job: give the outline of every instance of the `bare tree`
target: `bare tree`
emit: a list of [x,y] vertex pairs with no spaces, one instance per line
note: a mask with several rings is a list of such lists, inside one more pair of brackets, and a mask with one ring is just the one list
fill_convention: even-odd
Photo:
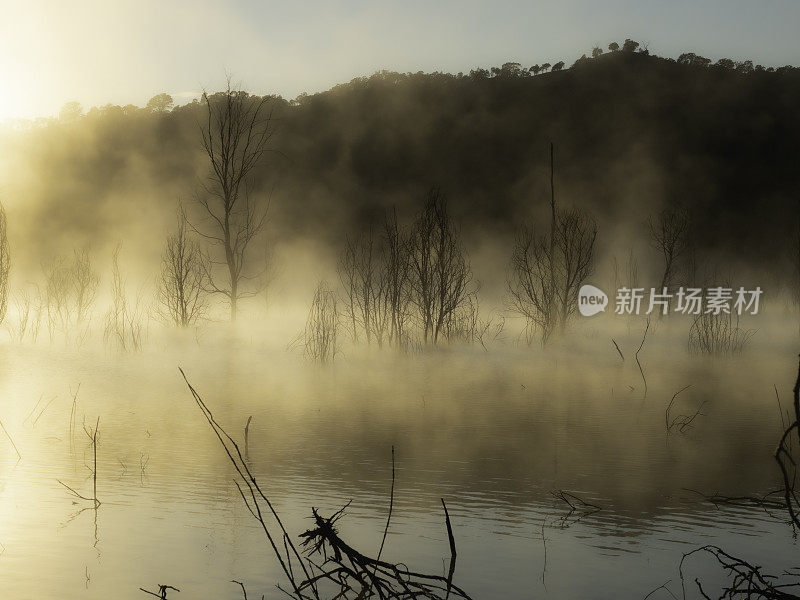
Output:
[[7,218],[5,210],[1,202],[0,205],[0,324],[2,323],[6,315],[8,307],[9,287],[9,278],[11,266],[11,261],[7,231]]
[[688,213],[682,208],[669,208],[660,212],[656,220],[649,219],[648,224],[653,245],[662,254],[664,261],[664,270],[659,290],[669,286],[673,277],[677,259],[684,253],[687,247],[686,235],[688,226]]
[[372,309],[376,293],[375,289],[376,269],[374,257],[374,238],[370,230],[354,238],[347,236],[344,250],[340,259],[338,267],[339,277],[343,287],[346,301],[345,309],[353,341],[358,342],[359,331],[363,330],[368,344],[371,342]]
[[614,289],[616,290],[622,287],[634,288],[638,287],[639,278],[638,269],[638,261],[634,254],[633,249],[630,249],[623,273],[620,267],[620,263],[615,255],[613,259]]
[[[249,259],[248,250],[251,242],[263,230],[269,204],[252,199],[252,172],[262,159],[272,134],[270,98],[253,96],[243,91],[232,89],[229,79],[226,90],[212,96],[204,93],[202,99],[206,107],[207,119],[200,127],[203,147],[210,165],[208,181],[196,196],[205,223],[189,223],[193,230],[210,241],[219,257],[210,258],[206,263],[208,267],[207,280],[209,292],[223,295],[229,302],[232,322],[236,319],[239,299],[258,294],[257,277],[248,271]],[[215,265],[223,266],[226,275],[221,276],[216,272]]]
[[537,330],[541,335],[542,342],[546,343],[553,332],[556,324],[556,293],[553,254],[545,237],[537,235],[533,224],[519,227],[515,237],[511,258],[510,272],[507,284],[510,301],[510,309],[526,319],[525,335],[528,343],[532,343]]
[[90,257],[87,249],[74,250],[74,257],[70,275],[75,307],[75,318],[78,325],[88,320],[96,295],[100,280],[99,276],[94,270],[92,266]]
[[119,254],[122,246],[118,245],[114,251],[112,259],[112,303],[107,312],[105,321],[104,338],[106,343],[114,342],[122,351],[141,351],[145,333],[143,317],[138,298],[135,303],[131,303],[127,296],[126,284],[119,267]]
[[53,342],[57,332],[67,333],[72,319],[74,306],[71,301],[72,287],[71,269],[62,257],[57,257],[42,265],[45,278],[44,295],[44,308],[47,320],[47,325],[50,341]]
[[407,249],[410,267],[410,300],[417,310],[425,343],[438,343],[441,331],[457,310],[469,301],[472,272],[461,242],[460,234],[448,214],[446,197],[437,188],[433,188],[429,193],[424,206],[412,225],[407,241]]
[[17,311],[17,323],[16,328],[12,328],[12,335],[18,342],[23,343],[30,324],[32,302],[31,297],[27,289],[22,289],[15,295],[14,300]]
[[304,350],[306,357],[317,362],[325,363],[333,360],[338,352],[338,339],[339,321],[338,302],[336,294],[325,281],[321,281],[317,286],[302,337]]
[[511,310],[523,316],[526,321],[525,335],[528,343],[532,343],[536,332],[540,333],[542,342],[546,343],[557,328],[563,331],[577,308],[576,295],[581,284],[594,270],[594,249],[597,233],[596,223],[590,215],[577,209],[561,210],[556,205],[554,189],[554,151],[551,143],[551,220],[549,233],[539,235],[532,224],[523,225],[517,232],[512,251],[509,277],[507,283]]
[[159,304],[159,314],[166,320],[184,328],[191,326],[204,316],[208,308],[207,297],[205,290],[205,268],[203,255],[197,243],[189,237],[186,227],[186,219],[183,211],[179,209],[176,231],[167,238],[161,259],[161,270],[157,293],[157,300]]
[[593,218],[584,212],[576,209],[561,211],[557,220],[556,240],[557,256],[560,262],[559,277],[559,325],[563,330],[577,308],[577,296],[580,285],[590,276],[594,268],[594,246],[597,234],[597,227]]
[[383,258],[385,266],[385,286],[386,305],[389,315],[388,333],[390,342],[397,346],[404,345],[406,338],[406,327],[410,314],[410,300],[409,296],[410,274],[410,258],[408,250],[409,246],[406,239],[407,235],[398,225],[396,210],[392,209],[391,213],[387,213],[384,224],[383,239],[384,245]]
[[345,309],[354,341],[358,340],[358,331],[363,331],[368,344],[375,342],[381,347],[387,337],[391,339],[391,322],[392,316],[390,292],[390,265],[391,256],[388,249],[380,243],[376,244],[374,233],[371,229],[354,238],[347,237],[343,254],[339,264],[339,275],[344,290],[346,301]]

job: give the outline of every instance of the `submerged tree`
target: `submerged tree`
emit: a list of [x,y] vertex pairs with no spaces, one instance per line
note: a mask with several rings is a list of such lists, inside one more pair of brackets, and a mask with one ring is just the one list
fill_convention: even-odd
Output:
[[93,269],[88,249],[74,250],[74,256],[70,274],[75,308],[75,319],[78,326],[89,319],[100,281],[100,277]]
[[338,302],[336,294],[325,281],[320,281],[316,289],[303,334],[303,346],[306,357],[314,361],[324,363],[333,361],[338,351],[338,342],[339,320]]
[[[196,197],[206,223],[190,223],[193,230],[210,241],[214,250],[219,256],[208,259],[207,286],[209,292],[223,295],[229,301],[231,321],[236,319],[239,299],[256,295],[259,291],[255,276],[249,272],[250,260],[248,252],[251,242],[263,230],[268,209],[268,202],[252,198],[252,174],[254,168],[260,163],[272,135],[270,97],[252,96],[243,91],[232,89],[229,80],[226,91],[210,96],[204,92],[202,99],[207,111],[206,123],[201,126],[202,144],[210,166],[208,181]],[[226,273],[222,275],[216,272],[215,265],[221,266]]]
[[128,299],[126,285],[119,266],[119,254],[122,246],[118,245],[115,249],[112,258],[112,303],[106,314],[104,333],[104,339],[106,343],[115,343],[122,351],[141,351],[145,333],[144,320],[138,299],[133,303]]
[[540,235],[532,224],[525,224],[517,231],[512,252],[510,270],[507,285],[511,310],[525,318],[527,343],[533,342],[535,332],[539,332],[543,343],[547,342],[557,328],[565,329],[577,306],[577,293],[580,286],[594,270],[594,249],[597,233],[596,223],[591,216],[577,209],[561,210],[556,205],[554,189],[554,151],[551,143],[551,213],[550,232]]
[[0,323],[1,325],[6,315],[8,307],[9,289],[9,280],[11,265],[11,261],[7,231],[7,218],[5,210],[1,202],[0,205]]
[[459,309],[469,302],[472,271],[461,241],[460,233],[448,213],[446,198],[437,187],[429,192],[424,206],[412,225],[407,241],[407,249],[410,268],[410,301],[417,309],[425,343],[437,343],[441,334],[449,325]]
[[688,213],[682,208],[669,208],[660,212],[656,220],[649,219],[648,224],[653,245],[661,253],[664,260],[664,270],[659,290],[670,286],[676,266],[676,262],[687,248],[687,242],[686,235],[688,227]]
[[186,220],[183,212],[179,211],[177,219],[177,229],[166,240],[161,259],[161,270],[157,294],[160,315],[166,320],[180,327],[186,328],[194,324],[203,317],[208,307],[205,289],[205,269],[203,255],[197,243],[189,237],[186,227]]

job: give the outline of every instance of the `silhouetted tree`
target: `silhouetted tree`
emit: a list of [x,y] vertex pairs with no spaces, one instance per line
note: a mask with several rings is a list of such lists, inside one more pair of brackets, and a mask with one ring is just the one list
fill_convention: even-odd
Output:
[[161,259],[161,270],[157,295],[159,306],[159,314],[166,320],[180,327],[186,328],[194,324],[205,315],[208,307],[206,294],[204,258],[198,244],[190,238],[186,228],[186,219],[183,211],[179,211],[177,219],[177,229],[167,238]]
[[517,77],[521,76],[523,71],[521,67],[520,63],[514,62],[507,62],[502,65],[500,70],[501,76],[512,77]]
[[[562,70],[565,64],[564,61],[559,61],[553,65],[551,71],[556,72]],[[581,59],[586,60],[586,56],[584,54]]]
[[722,58],[717,61],[713,66],[723,69],[727,69],[731,70],[735,68],[735,62],[728,58]]
[[7,231],[7,218],[4,206],[0,202],[0,323],[1,325],[7,313],[9,292],[9,278],[11,266],[11,261]]
[[363,331],[369,345],[374,337],[381,345],[388,315],[386,311],[382,267],[374,241],[374,236],[371,229],[355,238],[347,237],[344,251],[339,263],[339,276],[345,293],[347,318],[350,323],[353,340],[357,342],[359,331]]
[[710,64],[711,60],[707,58],[700,56],[690,52],[691,53],[684,53],[679,56],[677,60],[677,64],[685,64],[691,66],[702,67],[706,67]]
[[682,208],[669,208],[660,212],[656,220],[649,219],[648,224],[652,242],[655,248],[661,253],[664,260],[664,270],[659,290],[669,286],[675,269],[675,263],[687,248],[686,236],[688,227],[688,213]]
[[472,272],[461,243],[460,234],[451,219],[447,209],[447,200],[437,187],[429,192],[423,208],[414,221],[407,241],[410,267],[410,298],[418,313],[425,343],[437,343],[440,335],[462,306],[469,301]]
[[305,357],[317,362],[324,363],[333,361],[338,351],[338,340],[339,320],[338,303],[336,294],[325,281],[320,281],[315,291],[314,297],[310,308],[302,338]]
[[383,234],[384,242],[385,285],[386,303],[389,314],[389,340],[397,346],[402,345],[407,341],[406,334],[406,325],[409,318],[409,312],[410,296],[409,292],[411,268],[407,236],[398,223],[395,209],[386,215]]
[[520,227],[515,237],[507,286],[511,309],[526,319],[526,338],[531,343],[537,330],[540,334],[542,342],[546,343],[558,326],[563,331],[575,311],[577,292],[582,282],[594,271],[594,248],[597,232],[597,228],[593,218],[586,213],[575,209],[565,211],[557,208],[554,190],[554,167],[553,148],[551,144],[551,217],[550,232],[539,236],[533,224],[525,224]]
[[620,47],[618,43],[617,42],[613,42],[609,44],[608,48],[611,52],[615,52],[619,50]]
[[635,52],[637,48],[641,45],[635,41],[630,39],[626,39],[622,47],[622,51],[627,52]]
[[538,73],[542,70],[539,64],[535,64],[529,68],[529,70],[534,76],[540,74]]
[[594,47],[591,54],[593,58],[597,58],[603,54],[603,50],[599,47]]
[[543,72],[549,69],[550,69],[551,65],[550,63],[545,63],[541,65],[541,71]]
[[[572,64],[573,67],[577,67],[584,63],[588,62],[589,58],[584,54],[580,54],[582,55],[573,63]],[[554,72],[559,70],[554,68]]]
[[[229,302],[231,321],[236,319],[239,299],[257,294],[254,275],[247,274],[249,245],[264,228],[269,203],[252,200],[251,195],[251,172],[261,161],[272,135],[270,101],[268,97],[251,96],[243,91],[231,89],[230,80],[225,91],[213,96],[204,93],[202,99],[206,109],[206,122],[201,127],[203,147],[210,164],[208,182],[195,197],[206,218],[205,225],[189,222],[192,229],[203,237],[211,241],[214,250],[219,249],[222,259],[209,256],[205,263],[208,268],[206,280],[209,292],[224,295]],[[225,266],[225,276],[221,277],[215,272],[214,265]],[[246,282],[251,284],[251,289],[243,289]]]
[[172,109],[174,102],[172,96],[166,93],[161,93],[151,98],[147,103],[146,108],[151,111],[159,113],[163,112],[167,112]]

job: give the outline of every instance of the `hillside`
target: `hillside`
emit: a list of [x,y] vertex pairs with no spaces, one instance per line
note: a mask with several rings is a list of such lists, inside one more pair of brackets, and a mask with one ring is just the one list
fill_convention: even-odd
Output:
[[[784,258],[796,237],[800,150],[800,69],[742,72],[729,68],[686,64],[641,53],[619,52],[584,60],[563,71],[534,75],[514,67],[456,75],[380,73],[294,100],[273,99],[275,133],[266,165],[260,166],[254,194],[272,194],[273,232],[280,237],[308,235],[338,241],[343,231],[378,218],[385,206],[396,205],[402,213],[413,209],[428,186],[441,185],[467,230],[508,234],[521,218],[537,214],[549,197],[548,143],[556,144],[556,186],[560,201],[594,211],[603,228],[629,226],[640,229],[645,218],[669,202],[689,207],[698,248],[726,248],[748,262]],[[98,244],[116,237],[146,238],[150,230],[159,232],[170,223],[177,198],[190,199],[205,169],[197,123],[203,116],[203,105],[197,102],[163,112],[114,105],[90,110],[85,116],[3,133],[5,170],[0,166],[3,200],[18,221],[33,224],[42,232],[42,252],[62,251],[78,242]]]

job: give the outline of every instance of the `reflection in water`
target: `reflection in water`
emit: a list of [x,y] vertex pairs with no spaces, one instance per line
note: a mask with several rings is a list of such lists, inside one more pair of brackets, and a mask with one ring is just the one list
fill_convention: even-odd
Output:
[[[782,429],[772,385],[788,390],[794,368],[791,354],[755,365],[744,359],[702,364],[657,343],[648,348],[646,399],[637,365],[622,362],[612,349],[606,355],[522,350],[445,352],[425,357],[353,357],[333,367],[311,367],[294,355],[246,346],[234,351],[221,344],[186,350],[178,359],[161,354],[128,356],[19,347],[0,348],[0,415],[11,437],[0,449],[0,595],[17,598],[137,598],[157,583],[175,585],[186,598],[238,597],[241,592],[230,580],[243,581],[252,597],[275,596],[280,570],[233,484],[233,470],[178,374],[179,364],[228,432],[247,446],[247,462],[292,533],[308,529],[312,505],[328,515],[353,499],[339,526],[343,539],[374,556],[382,541],[392,476],[391,447],[396,448],[396,482],[392,522],[382,557],[439,575],[450,554],[439,498],[446,499],[458,547],[457,583],[476,598],[529,598],[642,597],[676,575],[682,553],[710,542],[781,571],[795,542],[783,516],[745,507],[712,505],[690,490],[731,495],[764,495],[780,484],[771,454]],[[702,404],[702,413],[685,432],[666,432],[665,411],[674,393],[690,384],[673,402],[674,414],[691,414]],[[98,416],[96,506],[86,504],[93,496],[93,445],[82,430],[93,431]],[[712,566],[701,561],[692,567],[702,572]]]

